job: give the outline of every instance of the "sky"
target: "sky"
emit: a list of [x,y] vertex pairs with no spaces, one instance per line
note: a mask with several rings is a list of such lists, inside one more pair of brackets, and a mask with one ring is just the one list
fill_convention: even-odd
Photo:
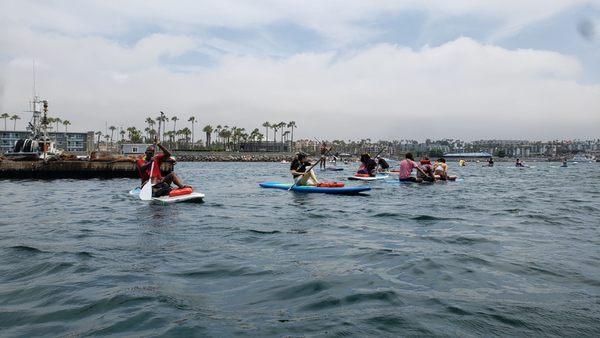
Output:
[[31,116],[27,112],[33,91],[33,62],[37,95],[49,101],[51,115],[72,121],[69,130],[104,130],[106,125],[143,128],[146,117],[157,117],[160,111],[179,118],[178,126],[189,126],[186,119],[195,115],[200,127],[209,124],[261,129],[262,122],[296,121],[295,138],[392,140],[397,139],[455,138],[465,140],[490,139],[599,139],[600,133],[600,0],[501,0],[327,1],[297,0],[210,1],[104,0],[58,1],[0,0],[0,113],[20,114],[16,129],[22,129]]

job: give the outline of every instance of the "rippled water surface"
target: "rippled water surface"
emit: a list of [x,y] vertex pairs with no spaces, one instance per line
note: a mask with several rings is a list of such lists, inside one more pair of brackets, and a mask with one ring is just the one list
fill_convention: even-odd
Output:
[[[132,198],[126,193],[139,182],[130,179],[104,180],[0,181],[0,336],[114,335],[119,336],[395,336],[399,335],[502,336],[599,336],[600,324],[600,164],[579,164],[564,168],[541,162],[535,168],[517,169],[502,163],[492,169],[474,165],[451,169],[465,180],[431,185],[400,185],[394,182],[372,182],[373,190],[366,196],[307,195],[284,191],[259,188],[257,182],[269,180],[287,181],[287,165],[271,163],[179,163],[176,168],[182,178],[207,195],[204,204],[155,205]],[[321,178],[342,179],[350,171],[321,173]]]

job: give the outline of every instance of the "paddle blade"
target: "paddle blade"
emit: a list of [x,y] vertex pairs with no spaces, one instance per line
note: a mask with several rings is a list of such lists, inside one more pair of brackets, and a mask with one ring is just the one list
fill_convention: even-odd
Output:
[[141,200],[148,201],[152,199],[152,185],[150,180],[148,180],[144,185],[141,190],[139,196]]

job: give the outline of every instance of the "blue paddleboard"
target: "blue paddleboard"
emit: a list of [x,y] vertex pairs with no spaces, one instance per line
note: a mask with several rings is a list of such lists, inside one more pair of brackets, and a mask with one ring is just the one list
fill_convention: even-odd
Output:
[[[314,193],[337,194],[350,195],[371,190],[370,186],[363,186],[341,187],[326,187],[304,186],[299,186],[295,185],[291,190],[293,191],[307,193]],[[292,184],[281,183],[277,182],[264,182],[259,184],[262,188],[271,188],[285,190],[289,190]]]

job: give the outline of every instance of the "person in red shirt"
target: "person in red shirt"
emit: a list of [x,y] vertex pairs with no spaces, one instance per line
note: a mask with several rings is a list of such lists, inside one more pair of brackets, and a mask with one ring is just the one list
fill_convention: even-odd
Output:
[[168,195],[172,189],[170,184],[175,184],[179,188],[190,187],[183,184],[177,175],[173,172],[172,172],[163,177],[160,168],[161,164],[165,159],[169,159],[171,155],[170,151],[159,142],[155,143],[160,149],[162,153],[155,155],[155,145],[150,146],[146,149],[144,157],[137,161],[138,170],[142,182],[142,186],[150,179],[153,185],[152,190],[152,197],[158,197]]

